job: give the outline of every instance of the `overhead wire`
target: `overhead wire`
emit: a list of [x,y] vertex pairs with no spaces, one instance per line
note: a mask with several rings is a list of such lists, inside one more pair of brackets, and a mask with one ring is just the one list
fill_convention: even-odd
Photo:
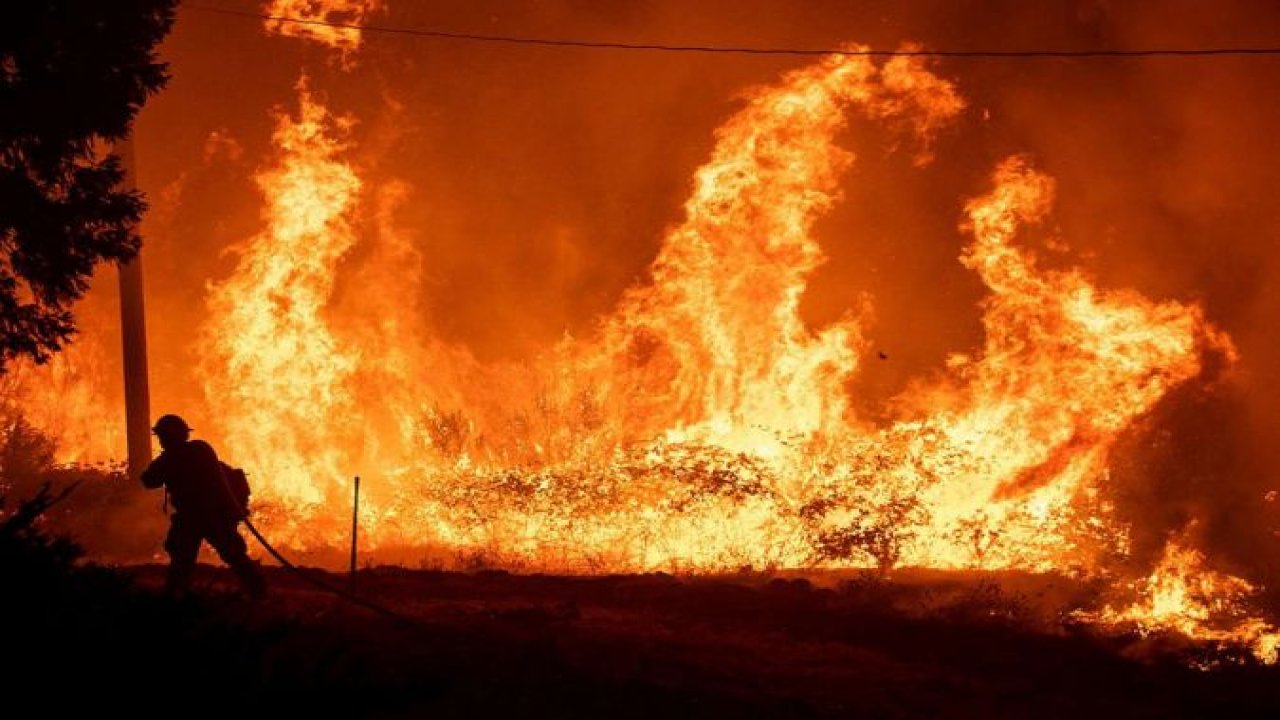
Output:
[[1103,58],[1160,57],[1263,56],[1280,56],[1280,46],[1233,46],[1198,48],[1092,49],[1077,50],[1055,49],[994,50],[988,49],[967,50],[914,48],[886,49],[864,48],[798,48],[644,43],[473,33],[343,22],[286,16],[192,4],[185,4],[187,8],[203,12],[308,26],[320,26],[374,33],[412,36],[448,40],[518,45],[567,48],[688,53],[793,56],[828,56],[967,58]]

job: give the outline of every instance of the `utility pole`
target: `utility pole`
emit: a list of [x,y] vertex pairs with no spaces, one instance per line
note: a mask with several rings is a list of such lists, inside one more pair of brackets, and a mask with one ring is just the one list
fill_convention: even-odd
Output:
[[358,540],[358,517],[359,509],[360,477],[355,475],[354,482],[353,511],[352,516],[350,561],[349,578],[349,592],[354,594],[356,590],[357,556]]
[[[117,264],[118,270],[123,358],[128,475],[136,479],[152,458],[149,391],[142,258],[140,251],[130,262]],[[130,190],[137,190],[136,159],[132,135],[114,148],[121,158],[125,173],[124,186]]]

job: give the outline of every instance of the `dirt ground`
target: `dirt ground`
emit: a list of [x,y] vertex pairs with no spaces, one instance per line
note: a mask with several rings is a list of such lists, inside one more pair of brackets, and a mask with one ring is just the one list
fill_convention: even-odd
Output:
[[[1088,589],[1050,578],[905,575],[888,582],[858,576],[798,578],[752,576],[676,577],[661,574],[593,577],[419,571],[400,568],[364,569],[357,576],[357,593],[405,619],[383,615],[336,598],[279,569],[271,568],[272,594],[257,606],[234,598],[226,571],[202,565],[199,583],[208,597],[221,598],[221,611],[247,627],[284,626],[279,644],[253,656],[267,677],[264,701],[292,707],[316,697],[290,697],[290,689],[318,684],[329,691],[323,704],[346,715],[371,717],[1098,718],[1280,717],[1280,670],[1227,663],[1209,672],[1188,667],[1209,652],[1173,639],[1107,635],[1053,616],[1065,600]],[[143,588],[159,587],[163,567],[141,566],[127,569]],[[345,588],[347,577],[309,571]]]

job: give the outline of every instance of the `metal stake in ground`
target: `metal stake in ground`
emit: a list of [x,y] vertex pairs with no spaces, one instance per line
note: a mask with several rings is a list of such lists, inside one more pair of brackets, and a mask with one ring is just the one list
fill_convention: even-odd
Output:
[[354,490],[353,511],[351,535],[350,569],[349,578],[349,586],[350,592],[354,593],[356,589],[357,553],[358,541],[358,519],[360,484],[360,476],[354,477]]

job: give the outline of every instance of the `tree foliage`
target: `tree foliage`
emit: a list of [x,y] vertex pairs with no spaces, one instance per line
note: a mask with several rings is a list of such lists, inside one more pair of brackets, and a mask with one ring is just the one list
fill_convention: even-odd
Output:
[[145,206],[141,194],[120,187],[124,173],[119,157],[106,151],[110,144],[126,138],[139,108],[167,82],[167,66],[158,60],[156,47],[172,26],[176,0],[25,0],[6,4],[0,24],[0,368],[20,355],[43,362],[75,332],[70,305],[84,294],[95,265],[103,261],[125,261],[135,255],[141,242],[135,229]]

